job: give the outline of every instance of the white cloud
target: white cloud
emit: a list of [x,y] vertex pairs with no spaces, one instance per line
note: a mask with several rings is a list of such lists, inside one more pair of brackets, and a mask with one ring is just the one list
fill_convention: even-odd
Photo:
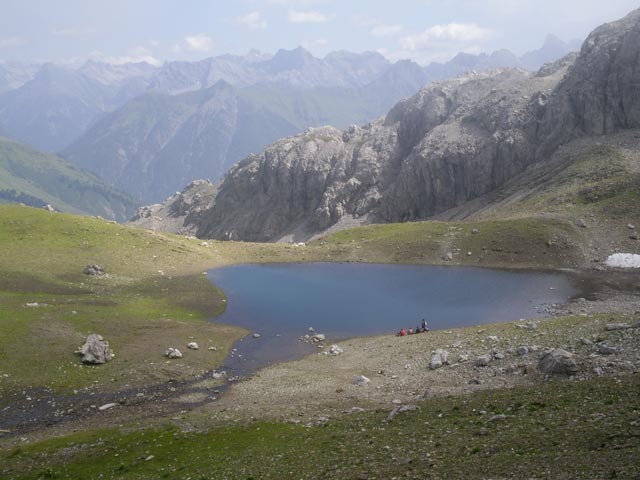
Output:
[[319,12],[313,11],[307,11],[289,10],[288,15],[288,21],[292,23],[322,23],[328,21],[329,19],[327,16]]
[[208,52],[211,48],[213,43],[211,37],[203,33],[187,36],[184,39],[184,49],[194,52],[202,52],[200,53]]
[[17,47],[23,45],[27,43],[26,39],[19,37],[8,37],[10,38],[0,39],[0,49],[9,49]]
[[403,37],[400,41],[401,46],[406,50],[413,51],[425,48],[429,48],[435,44],[447,42],[456,42],[461,43],[470,42],[474,42],[487,39],[493,34],[493,30],[482,28],[475,24],[449,23],[430,27],[420,33]]
[[91,56],[101,61],[117,65],[121,64],[145,62],[158,67],[161,63],[157,58],[155,58],[150,50],[143,46],[137,46],[128,49],[125,55],[117,56],[106,56],[99,52],[92,52]]
[[201,53],[205,53],[212,49],[213,45],[213,40],[207,35],[203,33],[185,36],[182,42],[174,45],[170,48],[170,52],[177,54],[181,54],[186,52]]
[[370,32],[372,36],[379,37],[383,37],[394,36],[400,34],[403,30],[403,26],[398,24],[394,25],[389,25],[382,24],[374,26]]
[[240,16],[235,19],[237,24],[246,27],[250,29],[264,29],[268,26],[266,20],[262,19],[259,11],[253,11],[246,14],[247,15]]

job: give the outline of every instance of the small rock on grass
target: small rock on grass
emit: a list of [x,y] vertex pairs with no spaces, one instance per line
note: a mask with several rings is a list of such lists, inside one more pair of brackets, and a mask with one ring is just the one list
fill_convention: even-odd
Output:
[[84,267],[83,272],[84,274],[89,275],[102,275],[106,272],[102,266],[95,264],[89,264]]
[[82,357],[82,362],[86,364],[103,364],[111,360],[114,355],[113,351],[109,348],[109,343],[103,339],[102,335],[94,334],[88,335],[84,344],[80,348],[78,352]]
[[367,377],[363,375],[358,375],[354,380],[354,384],[362,387],[366,386],[370,383],[370,379]]
[[187,348],[194,350],[198,350],[199,349],[199,345],[195,342],[190,342],[187,344]]
[[168,358],[171,359],[178,359],[183,357],[183,355],[181,351],[176,348],[171,347],[166,350],[164,355]]

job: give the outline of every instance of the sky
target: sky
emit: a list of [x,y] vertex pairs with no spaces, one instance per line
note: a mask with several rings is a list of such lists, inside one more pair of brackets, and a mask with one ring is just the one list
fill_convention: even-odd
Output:
[[583,39],[597,25],[620,18],[640,5],[636,0],[263,0],[0,0],[0,61],[80,63],[89,59],[118,63],[143,60],[158,65],[169,60],[196,60],[225,53],[243,54],[253,49],[268,53],[302,46],[320,58],[335,50],[378,51],[393,61],[408,58],[423,64],[435,61],[446,61],[461,51],[471,53],[490,52],[506,47],[518,55],[541,46],[547,34],[553,34],[564,40]]

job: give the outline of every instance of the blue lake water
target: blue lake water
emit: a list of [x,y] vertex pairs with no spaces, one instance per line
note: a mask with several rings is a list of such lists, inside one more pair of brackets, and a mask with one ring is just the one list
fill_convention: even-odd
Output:
[[237,374],[244,375],[270,363],[291,360],[314,351],[316,347],[298,340],[311,327],[327,336],[326,346],[348,337],[381,334],[392,335],[401,328],[416,327],[425,318],[430,329],[442,329],[544,316],[544,305],[564,302],[578,290],[569,276],[559,273],[482,269],[478,268],[403,265],[309,263],[301,264],[240,265],[211,270],[207,277],[226,293],[228,309],[215,322],[241,326],[260,334],[260,338],[246,337],[236,344],[224,367]]

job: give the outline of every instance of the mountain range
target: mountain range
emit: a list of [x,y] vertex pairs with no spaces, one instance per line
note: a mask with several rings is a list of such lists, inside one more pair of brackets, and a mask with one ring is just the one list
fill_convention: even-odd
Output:
[[302,48],[278,51],[274,56],[253,51],[244,56],[223,55],[194,62],[168,62],[159,68],[145,63],[114,65],[91,61],[77,68],[48,64],[37,67],[32,65],[0,64],[0,134],[43,150],[59,152],[72,163],[92,171],[144,202],[159,201],[194,178],[206,177],[216,181],[234,163],[281,137],[302,131],[305,127],[329,124],[339,127],[363,123],[384,113],[397,101],[413,94],[426,83],[451,77],[469,70],[482,70],[499,67],[535,67],[547,60],[558,58],[574,47],[550,36],[541,49],[518,58],[506,50],[478,55],[460,54],[445,64],[434,63],[424,67],[408,60],[391,63],[378,53],[333,52],[320,60]]
[[619,21],[601,26],[589,35],[579,52],[544,66],[536,73],[511,68],[469,73],[453,79],[429,84],[412,97],[396,104],[384,117],[360,127],[352,126],[342,130],[332,127],[310,128],[301,134],[279,140],[258,154],[250,155],[230,169],[218,185],[204,189],[200,182],[197,197],[188,188],[165,203],[140,210],[134,223],[164,227],[163,215],[172,217],[173,227],[207,238],[259,241],[300,241],[328,231],[365,223],[400,222],[432,218],[495,191],[531,166],[551,158],[559,147],[584,137],[593,138],[640,127],[640,9]]

